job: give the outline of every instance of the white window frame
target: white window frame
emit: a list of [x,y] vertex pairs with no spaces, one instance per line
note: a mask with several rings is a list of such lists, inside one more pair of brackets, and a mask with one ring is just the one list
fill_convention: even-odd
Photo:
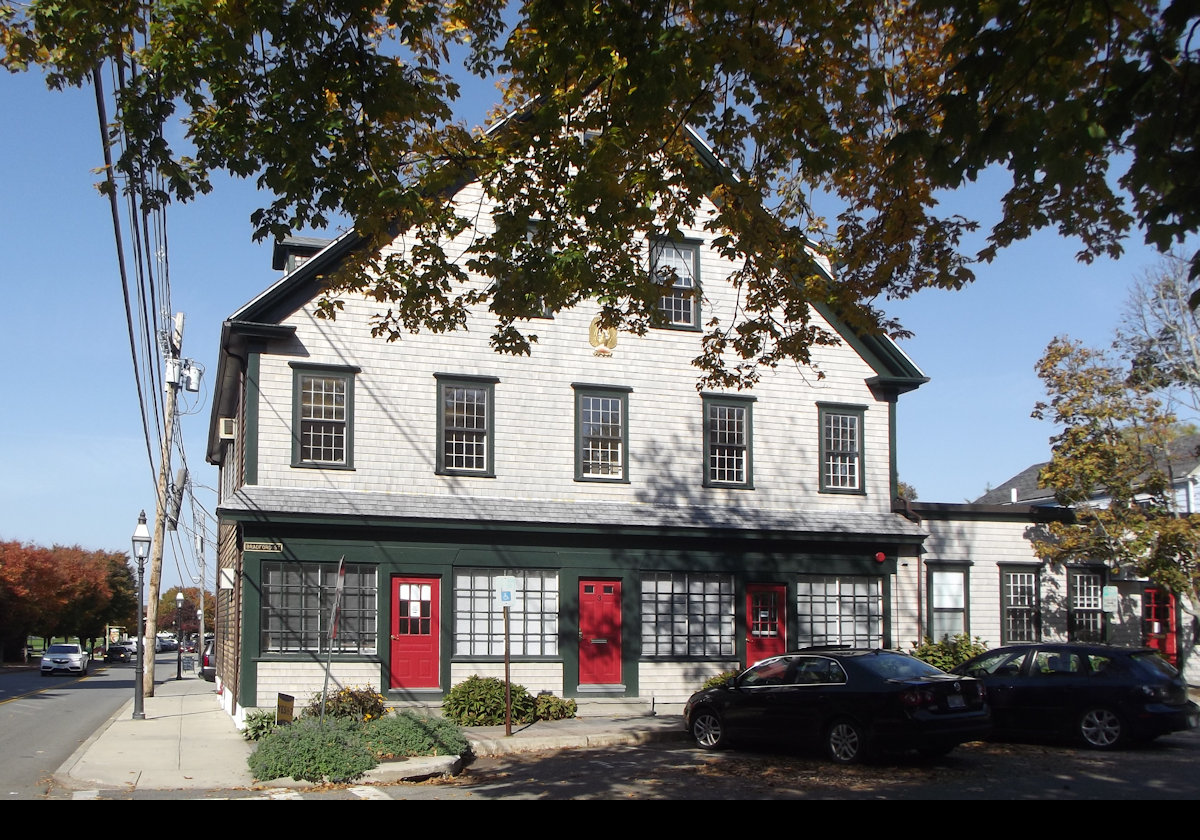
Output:
[[513,571],[485,568],[456,568],[454,572],[454,653],[455,657],[502,657],[506,651],[503,613],[496,605],[496,579],[501,576],[515,576],[518,585],[509,612],[509,652],[512,656],[545,658],[558,656],[560,598],[558,569],[529,569]]
[[737,640],[735,583],[732,575],[712,573],[647,572],[641,577],[642,656],[654,658],[673,657],[727,659],[736,655]]
[[796,646],[800,648],[823,645],[846,645],[872,648],[883,647],[883,587],[881,578],[863,575],[806,575],[798,576],[796,584],[797,631]]
[[658,307],[662,319],[661,326],[685,329],[700,329],[700,247],[698,243],[669,240],[654,240],[650,246],[650,274],[664,289]]

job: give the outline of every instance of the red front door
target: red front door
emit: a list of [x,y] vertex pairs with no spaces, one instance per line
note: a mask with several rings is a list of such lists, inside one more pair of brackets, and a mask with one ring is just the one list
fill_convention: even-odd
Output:
[[621,683],[621,586],[619,581],[607,580],[579,580],[579,685],[615,685]]
[[393,577],[392,582],[392,609],[390,658],[390,687],[402,689],[415,689],[438,688],[440,672],[439,645],[439,602],[440,580],[436,578],[407,578]]
[[786,632],[786,586],[779,584],[747,584],[747,621],[747,667],[765,658],[784,653],[787,647]]

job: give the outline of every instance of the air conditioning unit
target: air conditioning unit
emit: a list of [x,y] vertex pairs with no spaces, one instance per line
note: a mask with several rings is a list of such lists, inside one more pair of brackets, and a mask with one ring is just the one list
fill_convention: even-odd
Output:
[[236,438],[237,426],[236,418],[228,417],[219,418],[219,439],[224,440],[233,440]]

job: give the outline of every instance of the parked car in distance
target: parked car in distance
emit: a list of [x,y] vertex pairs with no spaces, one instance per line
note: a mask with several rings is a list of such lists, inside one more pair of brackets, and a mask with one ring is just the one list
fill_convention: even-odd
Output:
[[104,661],[107,663],[119,663],[132,661],[133,655],[127,647],[115,643],[108,646],[104,653]]
[[897,651],[857,649],[812,649],[768,658],[718,686],[699,691],[688,700],[684,710],[686,725],[699,746],[713,750],[738,741],[789,741],[820,745],[832,761],[844,764],[859,762],[876,751],[917,750],[928,756],[945,754],[961,743],[986,737],[991,727],[984,684],[969,677],[952,676],[923,661]]
[[952,669],[955,673],[979,679],[986,684],[997,736],[1010,737],[1067,737],[1095,749],[1112,749],[1128,743],[1146,743],[1160,735],[1196,727],[1200,722],[1200,708],[1188,699],[1187,687],[1177,670],[1152,650],[1075,643],[1017,644],[991,650]]
[[42,654],[40,669],[41,674],[44,678],[61,671],[86,676],[88,671],[89,654],[82,649],[79,644],[53,644]]
[[215,681],[215,662],[213,654],[214,645],[214,641],[210,640],[206,644],[201,659],[200,676],[207,681]]

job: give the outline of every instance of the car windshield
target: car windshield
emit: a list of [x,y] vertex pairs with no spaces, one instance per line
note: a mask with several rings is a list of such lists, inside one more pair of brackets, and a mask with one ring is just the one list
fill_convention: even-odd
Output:
[[47,653],[56,654],[78,653],[79,649],[77,645],[69,644],[54,644],[47,649]]
[[855,658],[855,663],[876,675],[885,679],[908,679],[940,675],[945,673],[935,667],[914,657],[899,653],[879,652]]
[[1141,668],[1155,675],[1175,678],[1179,676],[1178,670],[1158,654],[1153,652],[1133,653],[1130,658]]

